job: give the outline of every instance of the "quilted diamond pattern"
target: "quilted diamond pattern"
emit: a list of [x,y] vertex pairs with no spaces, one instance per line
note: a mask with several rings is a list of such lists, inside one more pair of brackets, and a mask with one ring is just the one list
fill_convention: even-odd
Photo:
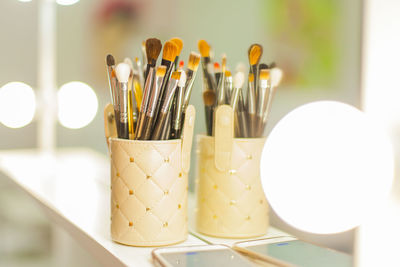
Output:
[[214,138],[207,136],[198,136],[197,145],[198,157],[196,186],[197,192],[197,230],[202,233],[212,236],[234,238],[241,238],[259,236],[265,234],[269,225],[268,206],[261,184],[259,169],[260,160],[265,138],[241,139],[233,139],[232,156],[230,166],[230,170],[224,172],[219,170],[215,167],[214,152]]
[[172,244],[185,240],[187,236],[187,194],[188,180],[187,173],[182,172],[181,147],[181,140],[157,141],[141,141],[125,140],[113,138],[111,142],[111,232],[114,241],[124,244],[136,246],[154,246]]

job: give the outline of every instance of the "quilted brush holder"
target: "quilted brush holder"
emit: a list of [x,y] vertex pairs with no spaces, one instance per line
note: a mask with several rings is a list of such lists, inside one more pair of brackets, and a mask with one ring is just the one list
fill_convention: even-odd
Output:
[[189,106],[186,113],[185,124],[183,131],[183,139],[160,141],[145,141],[110,138],[111,164],[111,238],[118,243],[135,246],[158,246],[172,244],[184,241],[187,237],[187,207],[188,175],[190,164],[190,153],[193,134],[194,118],[194,106]]
[[243,238],[259,236],[266,234],[269,225],[268,206],[261,184],[259,166],[262,151],[266,138],[233,138],[233,112],[229,106],[219,106],[216,112],[215,131],[215,137],[200,135],[197,139],[198,160],[196,185],[197,189],[197,214],[196,225],[199,232],[211,236],[229,238]]

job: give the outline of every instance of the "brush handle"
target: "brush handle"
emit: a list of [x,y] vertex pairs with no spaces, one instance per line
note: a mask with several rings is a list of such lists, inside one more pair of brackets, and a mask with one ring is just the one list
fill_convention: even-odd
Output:
[[252,65],[250,69],[254,76],[253,86],[255,91],[255,95],[256,99],[259,97],[258,92],[259,92],[258,83],[259,79],[258,70],[258,64],[254,64],[256,65]]
[[135,135],[135,140],[141,140],[143,133],[145,125],[144,126],[145,120],[144,122],[145,112],[143,111],[142,110],[139,114],[137,124]]
[[122,139],[129,139],[129,126],[128,122],[120,122],[120,134],[122,135],[118,136],[118,137]]
[[161,139],[163,128],[167,120],[168,114],[169,113],[163,113],[161,112],[158,117],[158,119],[155,125],[151,138],[153,140],[161,140]]
[[241,137],[245,138],[249,137],[248,128],[246,122],[247,122],[246,117],[246,115],[244,111],[239,111],[241,112],[238,112],[239,121],[239,125],[241,136]]
[[152,131],[153,118],[155,117],[151,117],[146,115],[145,118],[145,125],[142,139],[140,140],[150,140]]
[[205,114],[206,126],[207,134],[208,136],[212,136],[213,131],[212,127],[213,123],[213,107],[211,106],[205,106]]
[[170,111],[167,116],[165,124],[164,124],[160,140],[168,140],[170,135],[171,123],[171,116],[172,118]]
[[173,64],[172,66],[172,62],[164,59],[162,59],[161,65],[166,66],[166,72],[162,83],[158,100],[155,112],[156,116],[155,120],[156,119],[157,120],[158,115],[159,115],[162,103],[165,101],[166,93],[167,90],[166,89],[171,75]]
[[151,67],[152,67],[151,64],[147,64],[146,69],[144,73],[144,79],[146,82],[147,78],[147,77]]
[[257,137],[256,134],[256,115],[254,114],[250,114],[249,112],[248,117],[249,124],[248,122],[249,133],[249,137],[253,138]]

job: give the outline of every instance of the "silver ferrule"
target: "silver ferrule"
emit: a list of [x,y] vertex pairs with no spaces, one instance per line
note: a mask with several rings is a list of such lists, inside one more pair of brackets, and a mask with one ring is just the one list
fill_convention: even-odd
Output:
[[119,103],[120,109],[120,122],[123,123],[127,123],[128,121],[128,83],[126,82],[122,82],[124,83],[119,82],[119,93],[120,99]]
[[146,110],[146,115],[150,117],[153,117],[155,113],[156,109],[156,106],[158,102],[158,99],[160,94],[161,88],[163,82],[164,76],[160,77],[156,77],[155,85],[150,95],[150,97],[147,112]]
[[232,93],[230,104],[233,110],[235,110],[237,108],[238,104],[239,97],[239,93],[241,89],[242,88],[234,88],[233,91],[233,95]]
[[263,120],[264,125],[267,122],[271,108],[272,104],[272,102],[276,87],[272,87],[271,85],[269,92],[270,90],[268,100],[266,105],[266,109],[264,113]]
[[188,106],[190,99],[192,89],[195,79],[196,73],[198,73],[193,71],[189,69],[186,71],[187,79],[185,85],[184,103],[183,106],[185,108]]
[[154,79],[154,74],[155,70],[152,66],[149,70],[149,72],[146,81],[143,93],[143,97],[141,105],[141,112],[144,113],[147,111],[149,101]]
[[231,98],[233,87],[233,80],[232,76],[230,76],[225,78],[225,89],[226,99],[228,100],[232,99]]
[[173,126],[173,129],[180,129],[182,117],[182,109],[184,98],[184,87],[178,87],[178,95],[176,107],[175,112],[175,118]]
[[248,82],[248,100],[247,98],[248,104],[248,113],[251,114],[255,114],[256,112],[256,99],[254,87],[254,83],[252,82]]
[[221,75],[220,81],[218,85],[217,92],[217,103],[218,105],[222,105],[225,104],[225,71],[223,71]]
[[261,80],[259,84],[259,92],[257,110],[257,116],[259,117],[263,117],[269,96],[269,88],[270,88],[268,80]]
[[178,82],[179,81],[175,79],[171,79],[168,84],[167,89],[167,91],[165,97],[165,101],[162,103],[161,112],[166,113],[168,112],[172,103],[172,100],[174,97]]

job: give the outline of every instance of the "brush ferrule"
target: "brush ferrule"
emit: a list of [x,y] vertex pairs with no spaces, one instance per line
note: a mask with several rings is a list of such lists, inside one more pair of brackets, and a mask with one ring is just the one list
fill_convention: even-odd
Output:
[[119,85],[120,91],[120,122],[123,123],[127,123],[128,121],[128,83],[123,82],[122,84],[120,81]]
[[168,87],[166,93],[165,98],[162,104],[161,111],[161,112],[166,113],[168,112],[172,104],[172,100],[174,96],[177,86],[178,82],[179,81],[175,79],[171,79],[168,84]]
[[160,77],[156,77],[156,81],[150,96],[148,107],[146,114],[149,117],[153,117],[155,113],[156,109],[157,102],[160,94],[161,86],[163,82],[164,76]]
[[256,112],[256,99],[254,87],[254,83],[253,82],[249,82],[248,85],[248,113],[251,114],[255,114]]
[[197,72],[195,72],[192,70],[188,69],[186,73],[187,77],[186,83],[184,88],[185,88],[184,92],[185,91],[183,108],[186,108],[188,105],[190,100],[192,89],[194,83],[195,77]]
[[233,93],[232,95],[230,104],[233,110],[237,110],[236,109],[238,105],[239,95],[239,93],[241,89],[239,88],[235,88],[233,89]]
[[151,92],[152,85],[153,87],[154,73],[154,68],[150,68],[147,77],[144,89],[142,102],[141,106],[141,110],[144,114],[147,110]]
[[178,87],[178,94],[177,101],[175,109],[175,114],[173,122],[173,129],[178,130],[180,129],[182,114],[182,109],[184,98],[184,87]]

